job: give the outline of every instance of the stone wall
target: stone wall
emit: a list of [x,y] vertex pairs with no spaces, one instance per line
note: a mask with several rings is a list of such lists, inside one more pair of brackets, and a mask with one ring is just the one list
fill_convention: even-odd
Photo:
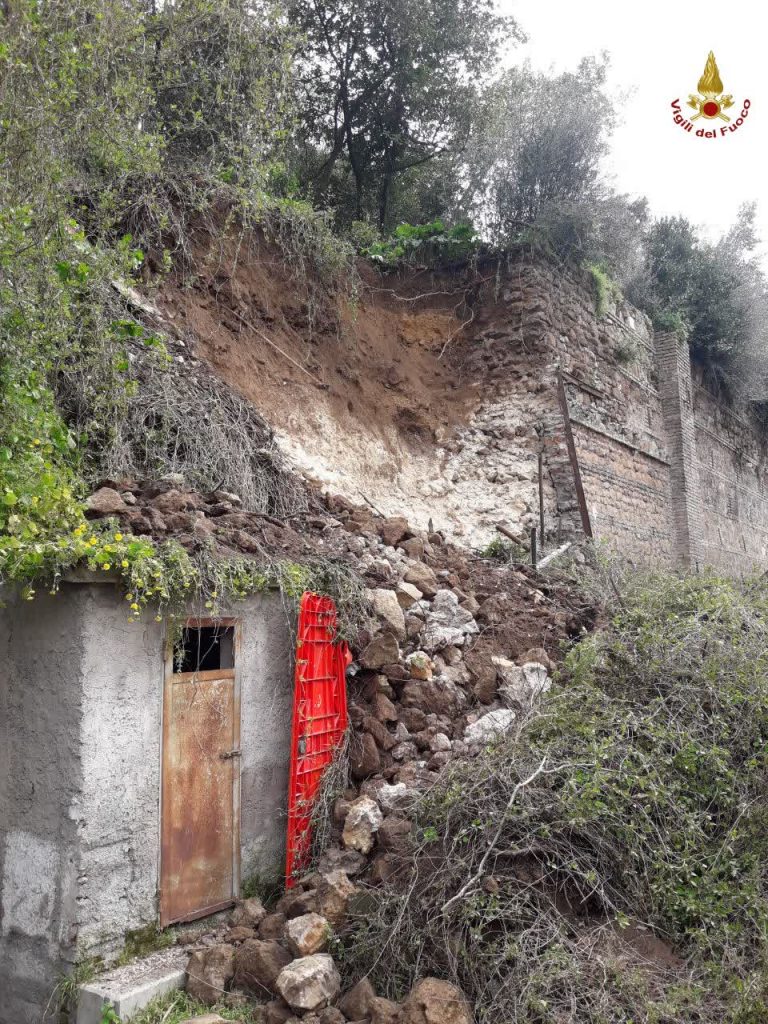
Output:
[[[521,257],[486,287],[472,330],[472,346],[466,363],[473,374],[485,373],[486,407],[501,409],[505,404],[526,412],[537,425],[538,447],[544,451],[547,543],[582,534],[582,520],[566,438],[562,403],[558,401],[558,375],[563,383],[586,505],[594,537],[638,564],[712,565],[733,572],[768,565],[768,462],[765,443],[749,420],[717,399],[693,377],[686,344],[672,335],[655,336],[646,317],[628,304],[614,303],[598,317],[589,274],[577,278],[538,260]],[[530,472],[536,445],[528,442]]]
[[694,380],[692,398],[697,470],[702,510],[701,561],[732,572],[747,573],[755,567],[768,565],[768,456],[765,439],[760,439],[749,422],[738,412],[716,401],[706,389]]
[[[598,318],[588,276],[578,280],[539,261],[522,259],[504,275],[503,289],[494,303],[487,293],[475,327],[474,369],[490,372],[497,393],[515,389],[521,401],[528,401],[528,391],[534,390],[539,443],[544,452],[545,527],[548,544],[582,533],[582,523],[566,441],[562,406],[558,398],[558,375],[562,377],[589,517],[595,538],[619,549],[624,556],[641,563],[665,563],[671,560],[673,543],[670,503],[670,471],[661,398],[657,386],[656,353],[648,319],[628,306],[614,307]],[[521,380],[527,392],[520,395]]]

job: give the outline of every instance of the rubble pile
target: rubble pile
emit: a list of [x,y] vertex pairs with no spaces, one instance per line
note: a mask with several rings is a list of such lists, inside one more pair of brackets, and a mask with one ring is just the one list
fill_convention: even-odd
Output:
[[309,514],[289,525],[241,509],[238,497],[219,491],[204,496],[184,489],[182,480],[167,479],[146,488],[134,481],[104,482],[88,501],[91,517],[114,516],[135,531],[176,537],[187,546],[214,541],[221,550],[321,555],[350,561],[367,583],[371,617],[352,644],[355,660],[348,673],[350,731],[349,786],[332,807],[332,840],[313,868],[268,911],[256,898],[244,900],[232,913],[228,926],[203,937],[188,963],[188,992],[205,1004],[262,1002],[265,1024],[342,1024],[346,1021],[377,1024],[471,1024],[472,1013],[461,991],[437,978],[422,978],[399,1006],[376,994],[365,978],[345,993],[329,947],[349,915],[362,912],[367,886],[385,884],[394,869],[395,854],[406,847],[411,829],[410,808],[453,757],[470,757],[514,729],[517,718],[547,687],[563,641],[594,625],[595,609],[573,590],[524,567],[494,562],[448,544],[440,533],[413,530],[404,517],[382,517],[337,495],[313,500]]

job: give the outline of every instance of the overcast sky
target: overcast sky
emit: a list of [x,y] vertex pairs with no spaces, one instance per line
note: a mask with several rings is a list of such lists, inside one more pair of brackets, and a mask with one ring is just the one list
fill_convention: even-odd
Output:
[[[504,12],[514,16],[528,36],[528,42],[512,51],[512,63],[527,56],[537,68],[574,69],[582,56],[607,50],[611,57],[610,91],[616,98],[630,90],[632,94],[620,107],[622,122],[614,136],[609,167],[618,188],[633,195],[647,195],[654,215],[682,213],[716,237],[732,223],[741,202],[756,198],[761,236],[768,240],[768,7],[755,3],[702,0],[697,3],[651,0],[636,5],[620,0],[498,0]],[[679,97],[685,110],[689,92],[694,94],[710,48],[715,54],[725,92],[732,94],[736,105],[727,112],[734,121],[745,97],[752,101],[749,116],[737,131],[715,139],[696,138],[673,123],[670,102]],[[707,128],[724,123],[716,119],[705,124]],[[703,117],[693,124],[695,129],[704,122]]]

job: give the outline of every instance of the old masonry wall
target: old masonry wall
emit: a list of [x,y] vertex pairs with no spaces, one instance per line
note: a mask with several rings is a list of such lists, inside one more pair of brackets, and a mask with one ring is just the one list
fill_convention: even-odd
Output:
[[[654,334],[647,317],[626,303],[614,301],[598,316],[589,275],[574,277],[542,261],[521,258],[504,269],[480,296],[464,357],[464,371],[485,379],[484,410],[475,420],[488,419],[488,409],[499,413],[485,436],[483,471],[495,481],[506,447],[505,429],[511,426],[520,479],[529,477],[517,509],[506,509],[510,525],[532,526],[538,522],[538,452],[542,453],[547,545],[583,533],[572,462],[568,452],[562,402],[558,400],[558,380],[562,379],[580,475],[593,535],[629,560],[642,565],[709,565],[737,574],[768,565],[768,469],[765,440],[747,416],[713,397],[696,379],[685,342],[671,334]],[[526,430],[518,429],[522,409]]]

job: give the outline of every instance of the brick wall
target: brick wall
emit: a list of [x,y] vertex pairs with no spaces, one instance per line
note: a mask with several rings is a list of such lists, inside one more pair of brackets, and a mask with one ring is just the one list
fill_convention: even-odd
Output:
[[575,278],[543,262],[520,257],[494,276],[489,274],[472,333],[469,363],[474,373],[482,369],[489,386],[500,393],[525,390],[536,395],[538,430],[544,452],[548,542],[581,533],[581,518],[557,395],[557,376],[562,373],[587,508],[595,537],[638,564],[712,565],[738,573],[768,562],[768,455],[751,424],[718,401],[692,377],[687,346],[671,335],[655,336],[645,315],[622,303],[597,318],[589,275]]
[[731,571],[748,572],[757,565],[768,566],[768,459],[764,442],[758,438],[749,422],[737,412],[717,402],[707,390],[693,381],[693,415],[695,427],[696,467],[702,499],[702,526],[701,559],[703,564],[709,564]]

